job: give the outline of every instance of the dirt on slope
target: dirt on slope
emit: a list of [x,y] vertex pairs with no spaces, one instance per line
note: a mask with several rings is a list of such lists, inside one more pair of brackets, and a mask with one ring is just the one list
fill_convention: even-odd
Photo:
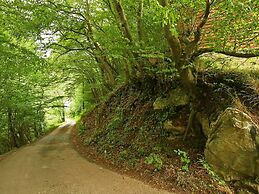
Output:
[[[168,118],[178,127],[186,127],[189,115],[189,105],[177,107],[168,107],[162,110],[153,110],[153,102],[159,97],[166,96],[169,91],[177,87],[178,82],[158,82],[155,78],[154,79],[138,81],[130,85],[124,86],[112,94],[107,101],[99,105],[93,110],[82,117],[81,121],[78,125],[74,135],[74,145],[78,151],[89,159],[107,167],[137,178],[159,188],[165,188],[170,191],[174,191],[178,193],[236,193],[240,188],[234,183],[226,183],[212,171],[204,159],[203,154],[206,138],[197,138],[191,134],[183,142],[183,136],[164,129],[164,123]],[[200,89],[200,98],[204,101],[199,111],[205,114],[210,115],[210,119],[216,119],[216,115],[235,102],[233,95],[242,103],[246,103],[244,93],[259,99],[258,93],[250,88],[250,87],[240,75],[209,73],[198,78],[198,86]],[[259,108],[255,106],[251,106],[250,111],[255,112]]]

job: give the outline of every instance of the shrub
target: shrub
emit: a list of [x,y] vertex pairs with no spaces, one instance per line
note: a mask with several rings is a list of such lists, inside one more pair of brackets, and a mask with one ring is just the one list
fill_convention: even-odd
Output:
[[183,171],[189,171],[189,168],[191,160],[190,159],[187,152],[183,151],[179,149],[173,151],[176,153],[177,153],[178,156],[180,156],[181,161],[183,164],[181,168]]
[[153,165],[154,166],[156,171],[158,170],[162,170],[161,169],[163,166],[163,162],[160,156],[156,154],[152,153],[147,157],[146,156],[145,163],[151,165]]

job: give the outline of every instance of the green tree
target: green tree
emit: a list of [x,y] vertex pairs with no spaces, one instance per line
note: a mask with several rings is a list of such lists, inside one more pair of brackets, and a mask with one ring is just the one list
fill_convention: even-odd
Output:
[[55,100],[52,96],[47,96],[45,90],[52,84],[54,79],[52,75],[53,70],[51,69],[50,64],[45,59],[41,57],[41,52],[39,52],[36,40],[40,32],[37,28],[37,23],[31,23],[28,17],[28,13],[24,7],[24,2],[20,1],[15,1],[11,2],[7,1],[1,1],[0,6],[1,15],[0,16],[0,77],[0,108],[0,118],[1,122],[0,127],[0,153],[4,152],[14,147],[18,147],[32,141],[44,133],[45,125],[45,117],[46,107]]
[[[193,128],[193,121],[196,117],[196,112],[200,102],[196,80],[196,73],[195,60],[204,53],[211,52],[223,53],[227,55],[248,58],[258,56],[258,21],[259,5],[257,1],[228,0],[224,1],[212,0],[199,0],[195,1],[187,0],[180,1],[162,0],[139,0],[135,1],[127,0],[60,0],[56,1],[50,0],[38,1],[28,0],[26,1],[3,1],[2,11],[10,15],[8,24],[5,28],[10,34],[21,41],[21,37],[42,42],[43,49],[53,52],[52,58],[60,71],[59,75],[71,79],[74,85],[84,85],[83,90],[91,91],[92,97],[99,99],[101,95],[113,89],[119,80],[130,81],[136,79],[144,79],[147,75],[160,79],[160,74],[170,79],[176,77],[180,79],[182,87],[187,91],[191,99],[191,111],[188,128]],[[14,19],[25,20],[24,25],[17,24]],[[8,16],[1,16],[4,20]],[[67,74],[71,73],[70,78]]]
[[[192,100],[192,111],[190,115],[188,129],[195,125],[191,125],[196,117],[196,108],[200,103],[197,97],[197,89],[196,85],[194,60],[200,55],[206,52],[215,52],[238,57],[254,57],[259,55],[258,49],[256,53],[254,48],[250,46],[258,44],[258,32],[255,30],[258,29],[258,23],[256,18],[258,17],[258,2],[252,1],[240,1],[236,0],[222,1],[211,0],[199,1],[188,1],[174,2],[167,0],[160,0],[156,2],[152,1],[160,12],[162,16],[161,20],[163,21],[164,35],[170,47],[171,51],[170,57],[174,63],[176,68],[179,73],[182,84],[188,93]],[[236,33],[232,33],[234,28]],[[242,15],[238,14],[242,11]],[[244,49],[244,45],[247,49]]]
[[42,133],[44,120],[44,113],[42,105],[43,97],[42,89],[43,90],[42,82],[46,83],[43,74],[43,69],[44,61],[27,49],[16,44],[5,34],[0,32],[0,64],[1,68],[0,79],[1,86],[0,87],[0,96],[1,100],[0,104],[1,108],[1,132],[9,137],[10,147],[18,147],[28,142],[32,141],[34,137],[38,137]]

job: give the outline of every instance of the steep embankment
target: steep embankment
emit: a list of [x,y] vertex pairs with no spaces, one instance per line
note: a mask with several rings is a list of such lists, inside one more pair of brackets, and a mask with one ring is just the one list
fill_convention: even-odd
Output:
[[[156,186],[166,188],[171,191],[175,191],[179,193],[233,193],[236,188],[228,185],[222,180],[212,171],[204,160],[204,145],[206,140],[205,136],[195,137],[191,132],[183,142],[183,136],[187,123],[190,112],[188,100],[185,101],[184,95],[179,92],[177,80],[160,82],[155,79],[151,79],[142,80],[120,88],[105,102],[99,105],[89,113],[82,117],[81,121],[78,125],[79,139],[75,139],[75,143],[78,150],[89,159],[102,164],[118,171],[129,174]],[[219,112],[223,111],[225,108],[234,104],[241,106],[249,94],[255,92],[240,74],[224,74],[215,72],[203,74],[198,77],[199,95],[203,102],[199,107],[199,113],[206,114],[211,121],[215,120]],[[254,106],[250,106],[252,111],[256,111],[258,107]],[[181,95],[176,102],[174,95]],[[257,92],[257,96],[253,94],[254,98],[259,97]]]

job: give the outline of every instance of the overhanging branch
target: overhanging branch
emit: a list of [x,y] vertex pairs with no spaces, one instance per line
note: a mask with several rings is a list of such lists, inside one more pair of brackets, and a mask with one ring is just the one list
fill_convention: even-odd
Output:
[[[172,50],[174,59],[177,62],[175,63],[179,63],[180,59],[180,57],[182,54],[182,50],[179,38],[177,36],[173,35],[171,31],[171,27],[170,23],[167,23],[164,27],[165,38],[166,38],[168,43],[170,46]],[[158,0],[158,1],[162,7],[166,7],[169,6],[169,1],[167,0]]]
[[199,56],[203,54],[208,53],[214,52],[215,53],[222,54],[235,57],[246,58],[259,57],[259,52],[255,53],[245,53],[230,51],[219,51],[214,49],[208,48],[202,48],[204,49],[200,49],[195,53],[193,54],[192,58],[194,59]]
[[198,25],[196,30],[194,34],[194,38],[193,43],[196,44],[200,41],[201,35],[201,31],[205,24],[207,23],[210,12],[211,4],[210,0],[206,0],[206,7],[204,15],[199,25]]

